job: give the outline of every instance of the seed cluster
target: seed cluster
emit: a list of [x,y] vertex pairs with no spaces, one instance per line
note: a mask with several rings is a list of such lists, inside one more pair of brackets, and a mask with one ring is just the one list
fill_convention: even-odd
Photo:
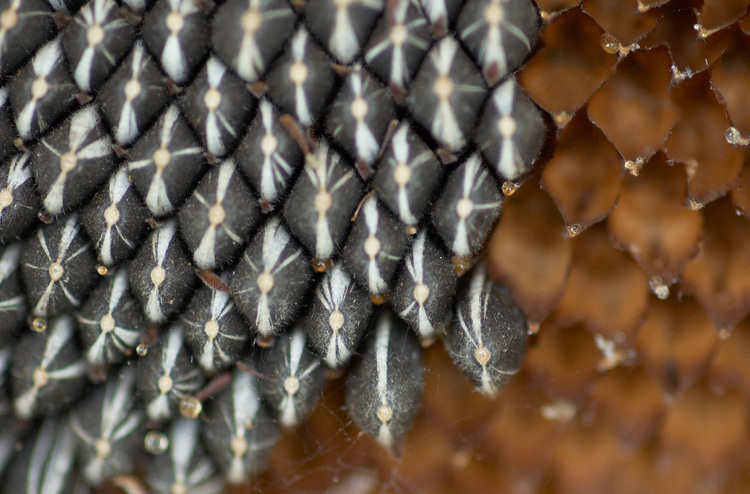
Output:
[[[540,22],[535,7],[527,0],[420,1],[412,0],[312,0],[290,3],[285,0],[132,0],[47,3],[43,0],[0,0],[0,392],[0,421],[19,419],[12,433],[0,432],[0,468],[10,461],[9,482],[20,491],[85,482],[96,487],[145,460],[145,480],[153,492],[219,492],[224,482],[241,483],[261,468],[280,431],[304,421],[325,385],[326,370],[351,366],[346,403],[353,421],[387,447],[396,447],[418,410],[424,375],[420,348],[443,336],[453,359],[482,392],[492,394],[518,370],[525,346],[526,320],[507,289],[489,280],[483,262],[471,267],[500,215],[505,181],[521,181],[530,171],[544,141],[545,122],[511,75],[533,48]],[[139,444],[150,454],[141,460]]]

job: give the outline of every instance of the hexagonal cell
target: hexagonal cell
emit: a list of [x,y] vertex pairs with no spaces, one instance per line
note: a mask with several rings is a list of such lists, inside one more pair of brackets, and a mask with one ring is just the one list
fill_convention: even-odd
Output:
[[633,260],[625,253],[615,250],[611,244],[605,226],[595,226],[573,241],[573,261],[569,280],[562,299],[555,314],[555,320],[563,324],[583,324],[593,333],[599,333],[601,337],[622,343],[629,339],[640,324],[647,308],[648,296],[648,283],[645,275]]
[[681,116],[665,145],[669,159],[685,164],[688,176],[688,192],[692,208],[698,208],[724,194],[737,185],[737,178],[741,169],[744,151],[733,147],[726,140],[726,129],[731,125],[726,116],[725,110],[716,98],[715,93],[711,91],[709,75],[705,73],[686,81],[672,91],[672,99],[679,109]]
[[502,219],[492,236],[488,248],[492,275],[508,285],[517,301],[527,315],[531,326],[540,324],[559,302],[568,277],[572,251],[570,241],[564,233],[564,225],[556,208],[548,196],[533,182],[522,187],[506,200]]
[[580,231],[605,218],[615,206],[621,189],[623,170],[620,157],[612,145],[597,127],[590,123],[583,112],[579,112],[568,125],[560,132],[554,157],[545,167],[542,174],[542,186],[550,193],[561,213],[569,229],[578,224]]
[[564,125],[575,111],[580,108],[609,76],[616,60],[615,56],[607,53],[601,46],[602,29],[587,15],[578,8],[563,12],[559,17],[554,18],[541,34],[540,49],[528,63],[519,76],[519,82],[529,95],[544,109],[553,114],[558,125]]
[[681,301],[674,297],[666,301],[652,300],[648,313],[638,333],[636,343],[639,355],[644,366],[648,371],[668,393],[675,393],[688,386],[705,373],[717,343],[718,339],[710,321],[701,308],[692,298],[684,297]]
[[679,166],[670,165],[662,153],[658,153],[644,167],[639,177],[626,177],[617,207],[609,216],[608,225],[615,245],[627,250],[639,264],[650,279],[659,278],[667,292],[657,292],[657,296],[666,298],[669,294],[667,286],[677,281],[687,262],[697,254],[702,234],[703,219],[701,214],[686,207],[687,195],[687,179],[685,171]]
[[750,313],[750,251],[747,247],[750,243],[750,222],[742,216],[737,215],[729,199],[723,198],[708,205],[703,211],[704,219],[704,230],[703,245],[699,254],[685,267],[682,277],[681,290],[696,297],[716,327],[725,332],[730,330]]
[[671,61],[667,48],[661,47],[646,51],[637,51],[632,53],[618,64],[614,73],[591,98],[588,107],[589,117],[605,134],[626,160],[635,161],[639,158],[646,160],[659,149],[667,138],[678,117],[677,109],[669,98],[669,90],[671,79]]

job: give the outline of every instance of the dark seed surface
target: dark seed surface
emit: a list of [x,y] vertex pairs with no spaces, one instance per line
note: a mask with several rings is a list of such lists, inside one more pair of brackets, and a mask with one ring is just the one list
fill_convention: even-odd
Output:
[[9,95],[17,129],[21,138],[28,141],[45,132],[64,117],[66,113],[75,107],[77,87],[71,78],[64,63],[64,57],[61,41],[59,37],[45,45],[37,52],[31,62],[23,67],[11,84]]
[[305,8],[306,21],[311,31],[341,63],[346,64],[353,62],[361,50],[377,20],[384,5],[384,0],[341,2],[333,0],[311,0],[306,3]]
[[315,154],[307,160],[303,172],[297,180],[285,204],[284,218],[292,232],[317,259],[326,260],[330,259],[340,250],[348,232],[350,219],[362,195],[361,183],[354,170],[331,148],[322,140]]
[[321,279],[315,291],[315,295],[309,311],[309,321],[305,325],[311,345],[330,368],[340,368],[350,360],[367,328],[372,312],[372,308],[367,292],[358,286],[341,264],[337,265]]
[[457,151],[466,146],[475,122],[479,115],[487,93],[486,85],[481,75],[472,61],[454,38],[447,36],[435,44],[430,50],[411,85],[406,101],[406,105],[417,122],[430,131],[437,140],[450,151]]
[[125,366],[117,373],[111,376],[106,385],[95,390],[72,411],[70,422],[77,439],[77,451],[82,473],[88,483],[96,487],[118,474],[124,474],[132,470],[141,448],[142,441],[144,416],[135,399],[136,372],[135,368]]
[[63,32],[62,41],[65,54],[76,82],[81,91],[90,92],[99,87],[108,77],[131,48],[135,31],[122,14],[116,2],[112,0],[95,0],[87,3],[76,13],[71,23]]
[[236,310],[234,301],[229,293],[211,288],[207,286],[201,286],[192,298],[186,310],[181,316],[181,322],[184,326],[184,336],[196,360],[205,372],[212,374],[231,365],[239,359],[245,346],[250,339],[252,332]]
[[206,163],[203,150],[188,126],[184,121],[177,105],[171,105],[155,124],[134,144],[129,153],[130,159],[128,165],[131,179],[150,210],[156,216],[161,216],[173,212],[189,195],[206,169]]
[[36,182],[45,210],[49,213],[55,215],[68,212],[84,204],[106,180],[114,166],[114,154],[111,147],[112,142],[101,121],[96,105],[90,105],[78,111],[41,140],[32,150],[32,161]]
[[142,41],[137,41],[129,55],[128,55],[101,89],[98,99],[102,110],[112,130],[114,140],[121,145],[128,145],[140,135],[151,123],[169,100],[166,85],[166,79],[160,71],[156,63],[148,53]]
[[407,246],[408,236],[405,229],[379,201],[377,195],[373,194],[364,201],[361,206],[347,241],[343,255],[343,259],[347,269],[358,283],[373,295],[380,296],[388,293],[397,268]]
[[262,98],[259,103],[259,108],[235,154],[235,158],[238,165],[260,198],[260,202],[264,210],[271,210],[277,205],[290,188],[301,166],[303,158],[302,151],[279,121],[280,113],[267,98]]
[[67,417],[51,417],[44,420],[36,431],[23,441],[20,452],[9,466],[7,476],[4,481],[5,492],[12,492],[34,494],[52,494],[81,493],[81,486],[78,482],[76,472],[74,468],[75,454],[75,437]]
[[397,99],[402,99],[412,79],[428,50],[432,41],[430,33],[429,23],[416,2],[409,0],[398,0],[386,2],[386,9],[369,39],[364,55],[364,59],[368,65],[382,80],[386,81]]
[[0,76],[4,78],[15,72],[21,65],[29,59],[36,50],[55,35],[56,31],[52,16],[52,10],[47,2],[43,0],[25,0],[17,3],[12,0],[3,0],[0,4],[0,13],[5,13],[7,21],[4,27],[4,35],[0,41]]
[[12,342],[14,334],[20,327],[27,315],[26,299],[20,275],[21,250],[22,244],[18,242],[0,249],[0,348]]
[[[508,74],[526,59],[521,31],[534,44],[539,19],[527,0],[514,3],[449,0],[223,0],[0,0],[0,477],[5,463],[41,481],[39,492],[52,492],[51,484],[76,494],[93,489],[131,489],[137,480],[151,493],[220,492],[226,483],[241,484],[264,467],[283,426],[294,437],[313,431],[317,413],[312,411],[331,377],[347,390],[349,419],[335,425],[334,436],[349,436],[352,423],[396,454],[418,408],[424,372],[420,349],[439,337],[450,341],[455,354],[471,361],[455,330],[471,302],[465,287],[456,302],[457,270],[474,263],[500,213],[502,180],[518,182],[531,175],[547,121]],[[55,416],[72,426],[76,449],[57,468],[47,451],[20,463],[42,425]],[[486,288],[490,313],[513,304],[494,288]],[[477,381],[476,365],[465,372],[483,389],[503,384],[499,376]],[[56,424],[44,445],[66,442]],[[494,325],[494,314],[482,314],[482,328]],[[324,452],[329,444],[318,441],[313,447]]]
[[127,266],[122,266],[101,280],[84,305],[76,313],[76,318],[87,361],[92,366],[106,366],[121,362],[133,354],[146,329],[146,322],[130,290]]
[[212,269],[225,264],[239,253],[245,240],[261,219],[257,201],[237,169],[234,160],[230,159],[215,167],[205,175],[193,193],[184,204],[179,213],[181,235],[193,255],[196,266],[201,269]]
[[200,440],[201,432],[200,422],[193,419],[177,418],[170,425],[167,437],[168,445],[168,451],[155,456],[149,457],[146,463],[146,481],[152,492],[160,494],[173,494],[175,490],[182,489],[209,494],[219,494],[223,489],[224,483],[219,476],[214,463]]
[[495,0],[469,0],[462,9],[457,21],[456,31],[482,69],[483,74],[488,84],[492,86],[509,73],[517,68],[530,52],[536,41],[540,27],[539,17],[537,11],[529,0],[503,2]]
[[404,267],[398,275],[390,301],[396,314],[403,319],[425,341],[436,337],[447,323],[451,312],[451,306],[455,291],[457,276],[447,253],[443,251],[437,239],[425,229],[419,232],[411,247],[411,251],[404,257]]
[[138,394],[144,405],[146,416],[150,421],[159,421],[172,418],[179,414],[178,410],[181,400],[195,396],[205,380],[203,374],[197,366],[185,344],[183,330],[179,327],[173,327],[163,333],[157,343],[149,349],[147,354],[138,361],[138,371],[137,382]]
[[475,140],[483,155],[501,180],[515,180],[529,173],[542,148],[546,131],[542,115],[513,78],[506,80],[494,89],[478,123]]
[[266,378],[259,381],[263,396],[274,410],[276,417],[283,427],[294,427],[307,418],[321,397],[326,380],[326,367],[323,362],[311,349],[302,325],[298,324],[276,340],[273,347],[263,351],[259,357],[259,370]]
[[288,326],[301,307],[304,298],[313,281],[313,272],[309,258],[300,244],[295,240],[279,218],[274,216],[268,220],[245,250],[240,261],[230,275],[229,286],[238,308],[256,331],[265,336],[280,333]]
[[241,370],[235,370],[232,376],[232,385],[224,389],[209,405],[206,410],[207,423],[204,427],[204,438],[207,447],[220,470],[230,484],[241,484],[250,474],[264,467],[267,458],[267,454],[279,439],[279,430],[277,425],[262,405],[258,383],[253,375]]
[[37,213],[40,208],[40,203],[33,178],[33,172],[31,164],[30,153],[15,154],[9,161],[0,167],[0,242],[7,243],[28,233],[37,225]]
[[144,315],[149,321],[160,323],[166,322],[168,318],[179,311],[190,295],[195,278],[194,270],[190,265],[190,258],[177,233],[177,220],[170,219],[152,232],[140,248],[136,256],[130,263],[129,268],[131,288],[137,299]]
[[111,175],[109,180],[106,184],[83,210],[82,221],[88,235],[98,254],[99,260],[106,266],[111,267],[117,265],[131,257],[146,235],[148,230],[147,226],[148,210],[141,200],[128,176],[127,168],[123,166],[115,173]]
[[393,447],[405,434],[418,411],[424,384],[422,360],[419,346],[416,338],[387,308],[376,317],[373,330],[364,343],[361,354],[353,362],[347,385],[346,402],[349,413],[361,429],[375,437],[379,443],[387,447]]
[[49,317],[68,312],[80,306],[96,281],[95,258],[76,213],[40,227],[26,243],[22,259],[22,274],[32,314],[39,317]]
[[435,155],[407,123],[402,123],[395,132],[377,167],[377,171],[373,183],[380,199],[406,226],[415,226],[428,207],[431,199],[441,182],[443,167]]
[[171,79],[180,85],[192,77],[208,53],[208,22],[201,4],[196,0],[159,0],[148,12],[143,22],[142,33],[143,39],[150,51],[158,58],[160,65]]
[[432,222],[448,247],[457,256],[463,257],[474,255],[483,246],[487,236],[500,214],[503,197],[490,173],[481,162],[479,155],[475,154],[462,164],[448,177],[446,185],[432,211]]
[[528,329],[525,317],[519,306],[513,300],[507,287],[489,280],[485,264],[481,263],[462,281],[456,301],[454,322],[448,339],[448,345],[453,361],[475,384],[483,393],[491,395],[504,385],[519,371],[525,350]]
[[338,78],[331,59],[304,27],[300,27],[287,45],[284,52],[275,63],[265,78],[268,85],[268,96],[286,112],[292,114],[304,126],[309,126],[318,121],[325,106],[336,87]]
[[26,420],[64,411],[83,393],[86,383],[86,365],[77,342],[74,319],[66,315],[49,322],[45,333],[29,332],[24,333],[15,345],[15,351],[12,358],[10,383],[12,392],[14,411],[17,417]]
[[200,137],[203,145],[210,154],[217,157],[224,157],[229,149],[234,147],[257,103],[256,99],[246,90],[242,80],[233,74],[219,59],[212,57],[207,62],[202,70],[187,90],[181,101],[181,107],[188,122]]
[[263,1],[229,0],[219,7],[212,21],[212,46],[217,56],[228,65],[244,80],[252,83],[259,79],[279,53],[294,30],[294,13],[285,0],[269,0]]

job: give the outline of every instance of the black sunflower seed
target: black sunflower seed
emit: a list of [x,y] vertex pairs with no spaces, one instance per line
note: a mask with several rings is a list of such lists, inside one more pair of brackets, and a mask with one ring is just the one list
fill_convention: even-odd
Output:
[[457,151],[465,146],[485,100],[487,89],[484,80],[472,61],[453,37],[446,36],[433,46],[412,83],[406,100],[406,104],[413,117],[423,126],[430,131],[433,137],[450,151]]
[[26,299],[21,281],[19,270],[20,266],[22,244],[18,242],[0,248],[0,348],[12,342],[15,333],[25,320],[27,312]]
[[131,52],[100,90],[98,100],[104,114],[112,130],[115,141],[122,145],[128,145],[148,127],[169,100],[169,96],[166,87],[166,80],[145,48],[143,42],[138,40]]
[[338,145],[342,147],[357,163],[357,168],[365,180],[373,171],[372,165],[375,161],[380,150],[389,125],[396,117],[395,109],[388,90],[359,65],[355,65],[351,73],[344,79],[342,87],[327,113],[326,122],[326,131]]
[[270,210],[288,190],[302,163],[303,156],[300,149],[279,121],[279,113],[267,99],[263,98],[259,104],[259,110],[250,125],[235,154],[235,158],[240,168],[260,197],[260,202],[264,210]]
[[151,322],[162,323],[180,310],[190,294],[195,277],[194,271],[191,267],[189,256],[177,234],[177,221],[173,217],[153,231],[140,248],[136,256],[131,262],[129,267],[131,288],[137,299],[144,315]]
[[184,418],[176,418],[170,425],[168,437],[168,451],[159,455],[149,457],[146,463],[146,474],[145,479],[152,492],[156,494],[173,494],[181,492],[193,492],[203,494],[218,494],[224,489],[224,483],[218,475],[214,463],[209,456],[200,439],[201,431],[201,422],[197,420]]
[[290,331],[279,337],[271,348],[263,350],[260,356],[259,370],[266,378],[259,381],[264,399],[269,402],[282,426],[291,428],[306,420],[321,397],[326,380],[326,367],[309,346],[307,337],[301,325],[297,325]]
[[61,13],[66,15],[70,15],[74,13],[80,9],[88,0],[48,0],[48,2],[55,12]]
[[[9,386],[9,375],[13,346],[5,344],[0,348],[0,417],[8,415],[13,412]],[[3,470],[0,467],[0,472]]]
[[6,466],[13,456],[17,442],[17,433],[14,423],[16,421],[11,402],[8,380],[10,371],[11,356],[14,346],[8,345],[0,348],[0,475],[4,471]]
[[295,21],[295,14],[286,1],[282,0],[229,0],[221,5],[214,16],[212,24],[212,47],[217,56],[247,82],[255,82],[260,78],[279,53],[293,32]]
[[32,150],[33,168],[37,185],[45,209],[51,214],[55,215],[68,212],[80,206],[90,198],[109,175],[114,165],[114,154],[111,147],[112,141],[102,125],[101,118],[95,106],[91,105],[78,111],[43,138]]
[[130,160],[128,164],[131,179],[154,216],[161,216],[173,212],[189,195],[205,171],[206,163],[203,150],[187,125],[183,122],[178,106],[174,105],[169,107],[159,120],[130,148]]
[[422,229],[412,244],[411,251],[404,259],[404,266],[397,277],[390,300],[395,313],[401,318],[426,342],[433,340],[442,331],[442,327],[447,324],[451,311],[451,304],[455,294],[457,276],[449,257],[439,246],[427,229]]
[[134,41],[134,28],[128,23],[114,0],[91,0],[80,9],[64,32],[62,38],[64,51],[78,87],[85,92],[91,92],[103,83],[127,53]]
[[271,217],[255,236],[246,249],[240,261],[231,274],[229,282],[230,289],[240,311],[258,332],[263,336],[281,333],[297,313],[313,280],[313,272],[309,258],[302,247],[293,237],[278,217]]
[[284,217],[291,231],[313,254],[316,260],[324,262],[332,258],[342,247],[347,234],[351,216],[362,196],[362,184],[352,168],[343,162],[341,158],[325,141],[321,141],[314,155],[308,155],[303,172],[297,180],[284,206]]
[[541,150],[546,130],[544,121],[540,112],[520,87],[515,80],[511,78],[502,83],[493,91],[477,125],[475,140],[483,155],[499,177],[506,180],[515,180],[531,171],[534,162]]
[[16,128],[11,113],[8,97],[8,88],[4,87],[0,89],[0,162],[2,162],[9,156],[17,150],[13,143],[17,135]]
[[333,62],[304,27],[300,26],[288,44],[282,56],[278,59],[264,79],[268,87],[268,96],[286,112],[292,114],[302,125],[307,127],[318,121],[336,85],[338,77],[333,67]]
[[142,443],[144,415],[135,398],[135,387],[136,373],[135,368],[126,366],[110,378],[106,385],[94,391],[83,402],[76,406],[71,414],[70,421],[77,440],[77,457],[81,474],[90,485],[98,486],[116,475],[129,473],[133,469],[137,456],[140,452]]
[[123,4],[136,13],[142,13],[146,10],[153,4],[155,0],[121,0]]
[[75,324],[71,316],[66,315],[49,322],[49,328],[43,334],[27,330],[14,346],[11,368],[11,385],[14,411],[17,417],[26,420],[66,410],[82,393],[86,384],[86,363],[81,353],[75,334]]
[[56,31],[51,9],[48,3],[43,0],[1,0],[0,5],[0,27],[3,31],[3,35],[0,39],[0,77],[4,78],[15,72],[37,49],[54,36]]
[[196,360],[205,372],[214,373],[236,362],[239,358],[243,349],[251,337],[251,330],[242,319],[235,308],[235,304],[229,293],[213,289],[204,285],[199,288],[181,318],[184,329],[185,338],[191,349]]
[[79,482],[74,468],[75,454],[75,437],[71,426],[67,417],[50,417],[42,422],[37,431],[24,439],[20,446],[21,450],[9,466],[8,473],[3,482],[4,492],[32,494],[82,494],[85,487]]
[[278,426],[262,405],[258,384],[256,379],[251,373],[236,369],[232,376],[232,385],[220,392],[216,399],[211,401],[206,408],[204,430],[204,441],[214,460],[229,483],[238,484],[245,482],[251,474],[263,468],[267,461],[269,451],[278,441],[280,437]]
[[469,0],[462,9],[457,22],[456,31],[482,69],[485,79],[491,87],[503,77],[517,68],[530,52],[536,41],[540,27],[540,23],[537,10],[529,0]]
[[403,227],[378,200],[377,196],[373,193],[363,202],[346,243],[343,255],[344,262],[348,270],[359,284],[367,289],[374,296],[379,297],[387,295],[394,274],[407,246],[407,233]]
[[25,141],[35,138],[49,129],[61,119],[77,104],[76,96],[77,87],[68,73],[65,63],[60,39],[59,37],[41,48],[35,55],[29,64],[25,65],[15,77],[10,87],[9,95],[18,133]]
[[9,161],[0,167],[0,243],[7,243],[15,238],[19,238],[25,235],[37,225],[37,213],[40,207],[40,203],[33,178],[33,171],[30,158],[30,153],[15,154]]
[[127,268],[123,265],[114,273],[105,277],[76,314],[80,337],[82,341],[87,362],[92,366],[106,366],[124,361],[135,349],[146,329],[146,323],[130,291]]
[[208,52],[208,25],[206,14],[197,0],[159,0],[147,14],[143,24],[142,31],[143,40],[151,51],[158,57],[162,68],[176,83],[181,84],[191,77],[206,57]]
[[448,346],[452,360],[483,393],[492,395],[519,371],[525,350],[528,329],[523,312],[513,299],[507,287],[489,280],[486,263],[479,263],[461,285],[456,301],[455,315],[448,339]]
[[353,0],[344,2],[333,0],[308,0],[305,6],[306,21],[311,31],[341,63],[346,64],[353,62],[366,42],[384,7],[384,0]]
[[142,242],[148,230],[146,221],[150,213],[136,192],[133,184],[129,179],[127,167],[123,166],[111,176],[109,180],[84,209],[82,216],[82,222],[98,253],[99,258],[105,266],[112,267],[128,259]]
[[198,392],[204,381],[204,377],[199,367],[193,362],[193,358],[184,342],[184,337],[182,327],[174,326],[163,332],[156,344],[149,349],[147,354],[138,360],[138,369],[137,386],[140,399],[143,401],[147,418],[152,421],[171,419],[175,416],[182,400],[193,398]]
[[453,24],[457,15],[461,10],[466,0],[419,0],[420,3],[432,27],[432,32],[434,37],[439,38],[446,34]]
[[33,315],[40,317],[54,316],[71,310],[80,306],[96,282],[95,259],[88,241],[84,234],[76,213],[38,228],[35,235],[26,242],[23,254],[22,276]]
[[369,39],[364,55],[364,59],[373,72],[388,83],[395,98],[400,101],[405,94],[409,83],[417,70],[428,50],[431,42],[430,27],[419,6],[412,0],[396,0],[387,2],[386,10]]
[[330,368],[338,368],[347,364],[366,330],[372,313],[372,306],[367,293],[356,284],[340,263],[338,264],[319,281],[308,314],[309,319],[305,326],[311,345]]
[[193,255],[196,265],[201,269],[210,270],[226,263],[237,255],[244,242],[261,218],[261,214],[254,196],[240,175],[233,159],[228,159],[205,175],[191,196],[184,204],[179,213],[180,226],[182,237]]
[[479,154],[473,154],[448,177],[446,185],[432,211],[432,220],[437,230],[451,251],[458,257],[466,257],[477,253],[484,243],[500,213],[503,197],[496,183],[486,168],[482,165]]
[[441,183],[443,168],[434,154],[407,123],[402,123],[394,134],[378,167],[373,182],[381,201],[393,211],[403,223],[410,227],[415,227],[428,206],[431,198]]
[[200,137],[208,152],[217,157],[222,157],[233,147],[241,136],[246,122],[257,104],[257,100],[245,87],[242,81],[228,70],[219,59],[212,56],[187,90],[181,101],[181,107],[189,123]]
[[414,334],[406,329],[403,324],[387,309],[380,313],[375,322],[373,331],[364,342],[362,353],[354,360],[347,382],[346,403],[349,414],[362,430],[376,438],[378,442],[387,447],[393,447],[404,435],[408,430],[419,409],[423,384],[423,369],[420,349]]

